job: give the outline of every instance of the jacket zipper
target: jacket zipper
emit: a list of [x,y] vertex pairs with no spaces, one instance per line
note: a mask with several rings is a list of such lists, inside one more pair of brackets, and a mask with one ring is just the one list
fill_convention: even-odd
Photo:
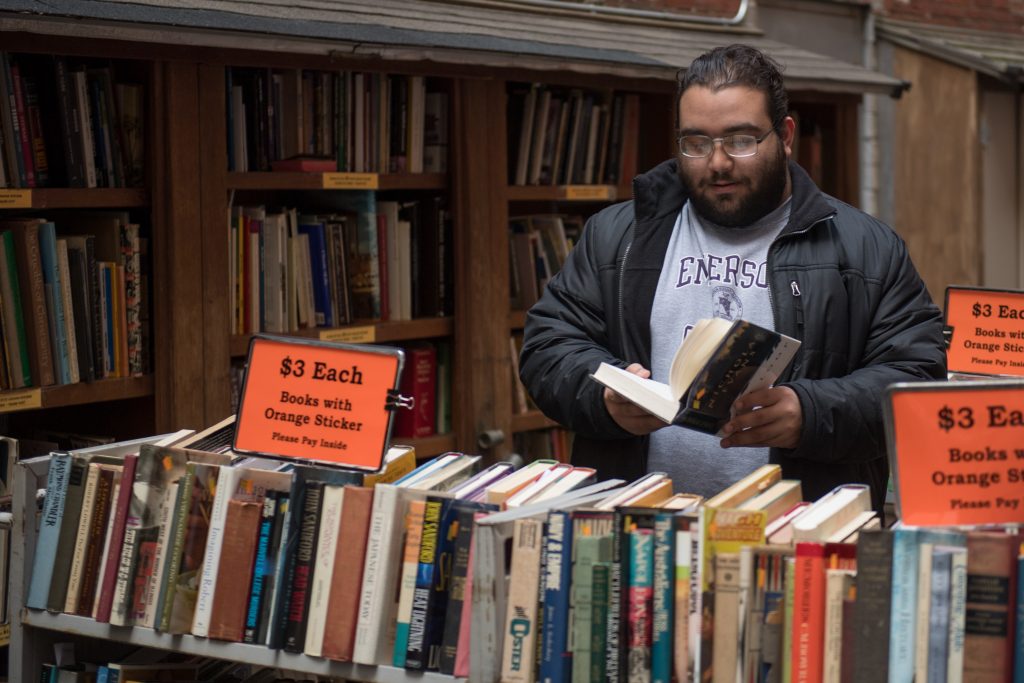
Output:
[[[618,292],[618,318],[620,326],[620,341],[622,352],[624,355],[627,350],[627,340],[625,334],[626,327],[624,323],[624,274],[626,262],[633,243],[632,236],[623,253],[623,257],[619,269]],[[631,236],[635,226],[635,219],[631,224],[629,230]]]
[[[778,236],[769,247],[767,268],[769,273],[773,273],[772,262],[772,251],[781,240],[799,234],[805,234],[818,224],[832,219],[837,214],[834,212],[810,224],[803,229]],[[804,319],[802,299],[796,307],[797,322],[797,338],[802,341],[804,329]],[[769,301],[773,317],[773,324],[777,331],[779,326],[777,309],[773,295],[771,284],[768,288]],[[796,374],[798,367],[795,363],[776,381],[784,381]],[[791,295],[795,298],[802,298],[802,294],[796,281],[790,281]]]

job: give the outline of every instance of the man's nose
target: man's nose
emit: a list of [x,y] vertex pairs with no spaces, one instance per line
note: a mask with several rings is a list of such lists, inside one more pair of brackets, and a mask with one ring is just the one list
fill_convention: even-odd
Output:
[[712,170],[717,172],[728,169],[732,166],[733,162],[732,158],[725,152],[723,140],[716,140],[711,144],[713,145],[709,159],[709,165]]

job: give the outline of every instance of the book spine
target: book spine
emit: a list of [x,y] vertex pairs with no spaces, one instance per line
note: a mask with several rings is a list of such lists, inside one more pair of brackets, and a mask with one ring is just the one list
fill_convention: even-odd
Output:
[[1014,621],[1011,608],[1015,590],[1016,570],[1019,542],[1016,536],[1010,534],[978,531],[968,531],[967,536],[967,590],[965,614],[964,680],[973,683],[992,683],[1009,680],[1013,673],[1012,655],[1015,649],[1013,638]]
[[504,643],[502,659],[502,680],[509,683],[534,681],[535,648],[538,617],[538,601],[540,577],[540,558],[543,533],[543,521],[538,519],[519,519],[514,522],[512,545],[512,563],[510,575],[511,586],[509,592],[504,631]]
[[[951,556],[950,579],[950,611],[947,650],[948,654],[946,666],[947,676],[947,683],[961,683],[963,679],[964,655],[964,645],[967,585],[967,556],[965,548],[962,552],[954,552]],[[1018,616],[1024,615],[1024,607],[1018,599]],[[1024,683],[1024,680],[1019,681],[1013,683]],[[1018,627],[1018,635],[1022,632]]]
[[929,599],[930,603],[929,618],[929,627],[927,637],[927,675],[923,677],[919,676],[918,681],[923,679],[930,683],[947,683],[948,641],[949,637],[950,595],[952,556],[950,552],[936,550],[933,556]]
[[224,538],[224,529],[229,501],[241,475],[235,467],[221,467],[218,473],[216,492],[211,514],[201,573],[198,583],[197,595],[191,631],[196,637],[204,637],[208,635],[216,583]]
[[55,383],[54,364],[48,329],[45,289],[42,271],[42,263],[39,244],[39,225],[35,223],[28,223],[14,231],[14,238],[17,255],[17,271],[21,294],[21,308],[26,320],[27,337],[30,341],[29,345],[32,376],[36,381],[36,386],[48,386]]
[[92,616],[98,582],[100,565],[104,546],[105,536],[109,527],[111,508],[114,502],[112,497],[116,472],[105,468],[100,470],[96,491],[94,508],[83,568],[82,583],[77,604],[74,613],[83,616]]
[[255,642],[262,644],[268,643],[272,625],[275,606],[278,599],[278,579],[283,570],[282,566],[285,554],[282,550],[282,544],[289,520],[290,501],[287,493],[282,492],[278,498],[266,562],[266,570],[262,580],[263,586],[263,596],[261,600],[261,611],[258,621],[258,629]]
[[[365,553],[374,493],[373,489],[351,486],[346,486],[338,544],[339,552],[335,554],[328,606],[328,616],[323,639],[322,655],[331,659],[347,662],[352,660],[362,581],[363,558]],[[337,580],[343,575],[348,580]]]
[[650,668],[653,585],[653,539],[652,530],[648,528],[638,528],[629,533],[629,547],[630,577],[628,591],[627,633],[628,661],[627,680],[631,683],[640,683],[649,680]]
[[[605,652],[607,641],[607,620],[609,608],[609,590],[610,564],[606,562],[597,562],[592,565],[591,588],[591,625],[589,671],[589,681],[603,681],[606,677],[606,667]],[[570,659],[570,665],[574,671],[576,666],[575,662]],[[580,662],[580,666],[587,666],[587,660]]]
[[916,530],[900,528],[894,532],[892,556],[891,611],[890,621],[889,670],[890,680],[900,683],[912,681],[914,673],[916,629],[916,607],[918,568],[918,542]]
[[60,384],[70,384],[70,373],[67,341],[65,335],[65,320],[57,260],[57,249],[54,224],[48,222],[40,225],[39,234],[42,269],[48,316],[50,325],[49,336],[53,350]]
[[120,572],[120,560],[124,543],[128,510],[131,498],[134,478],[138,457],[137,455],[129,455],[125,459],[118,496],[113,513],[114,519],[110,534],[110,539],[95,617],[97,622],[108,623],[111,617],[118,576]]
[[400,562],[402,533],[395,529],[396,523],[401,524],[405,517],[405,511],[402,504],[401,489],[387,485],[378,485],[375,490],[363,570],[363,580],[353,654],[353,661],[362,664],[377,664],[379,653],[385,656],[379,663],[390,661],[393,652],[386,651],[387,644],[380,648],[381,641],[385,641],[384,631],[389,625],[385,617],[388,611],[395,612],[387,607],[389,588],[396,581],[399,571],[397,566]]
[[[467,599],[467,579],[469,568],[469,556],[472,537],[474,510],[466,508],[459,510],[457,520],[458,527],[453,550],[451,574],[451,586],[442,639],[439,665],[438,669],[440,673],[450,675],[454,673],[457,654],[459,631],[462,620],[461,616]],[[546,616],[543,623],[547,623]]]
[[546,553],[541,641],[540,680],[545,682],[570,681],[572,662],[568,639],[570,626],[569,617],[572,563],[571,553],[572,545],[572,527],[569,511],[557,510],[549,513],[547,534],[545,539]]
[[90,464],[85,466],[85,485],[80,514],[77,521],[77,528],[74,542],[63,611],[69,614],[74,614],[78,604],[82,582],[86,548],[92,523],[93,512],[99,475],[99,464]]
[[264,501],[258,537],[251,589],[248,601],[242,643],[256,643],[259,631],[268,573],[268,561],[275,518],[277,513],[277,496],[268,494]]
[[428,500],[425,507],[419,552],[417,560],[418,566],[412,598],[409,626],[409,635],[406,650],[405,668],[422,670],[427,668],[428,658],[426,644],[428,621],[433,582],[434,564],[437,547],[441,514],[443,503],[438,500]]
[[4,337],[11,342],[13,348],[12,369],[21,376],[19,386],[31,386],[34,378],[38,381],[38,377],[33,372],[26,332],[25,320],[22,311],[22,301],[19,284],[15,253],[14,236],[11,231],[5,231],[0,237],[2,241],[2,253],[0,253],[0,277],[2,277],[3,319],[4,326],[8,329]]
[[689,631],[689,616],[691,596],[691,568],[692,560],[690,530],[677,528],[673,531],[675,535],[674,572],[675,589],[674,594],[673,658],[674,678],[678,681],[687,681],[693,676],[690,666]]
[[81,514],[88,472],[88,459],[78,456],[73,456],[68,476],[68,482],[64,507],[50,587],[47,608],[54,612],[62,612],[65,604],[78,527],[79,518]]
[[[161,494],[157,519],[158,523],[158,530],[155,536],[155,544],[152,548],[152,564],[145,573],[141,573],[136,579],[142,590],[142,602],[136,608],[135,618],[137,623],[146,628],[153,628],[158,617],[159,600],[168,564],[168,554],[171,553],[175,537],[176,507],[180,485],[180,480],[169,484]],[[144,583],[140,581],[141,575],[145,577]]]
[[620,671],[620,640],[622,580],[622,533],[620,524],[615,524],[613,528],[612,553],[609,581],[609,608],[607,620],[606,639],[606,661],[605,670],[607,683],[619,683]]
[[[345,494],[344,487],[333,485],[324,486],[318,531],[315,544],[316,550],[309,589],[309,604],[305,620],[306,628],[303,650],[308,656],[322,657],[323,642],[327,618],[327,610],[335,559],[337,553],[342,510]],[[331,620],[337,620],[339,616],[332,613]]]
[[791,659],[793,683],[820,680],[823,669],[821,636],[824,630],[825,578],[824,573],[824,545],[817,543],[797,543],[796,548],[796,560],[794,582],[794,598]]
[[673,610],[674,606],[673,591],[675,580],[675,561],[674,532],[670,515],[658,515],[655,520],[654,533],[652,627],[651,666],[651,683],[670,683],[672,674],[673,624]]
[[161,581],[161,588],[157,603],[157,616],[155,625],[158,631],[166,632],[170,631],[170,624],[181,567],[181,561],[186,535],[189,525],[189,517],[196,477],[195,463],[190,463],[179,483],[175,507],[173,539],[166,563],[166,568]]
[[71,465],[71,456],[67,454],[52,454],[47,480],[47,493],[44,502],[32,571],[26,603],[27,607],[35,609],[46,609],[53,572],[61,526]]
[[863,531],[858,535],[857,552],[858,562],[857,585],[857,598],[854,610],[854,638],[857,656],[854,662],[854,683],[867,683],[888,679],[891,607],[890,602],[894,533],[886,530]]
[[262,515],[263,503],[233,498],[230,502],[225,524],[222,557],[218,572],[208,637],[233,642],[240,642],[243,638],[245,614],[253,573],[253,566],[257,536]]
[[284,643],[283,647],[286,651],[298,653],[303,651],[306,632],[306,621],[310,600],[310,590],[315,559],[323,490],[323,482],[307,481],[305,485],[300,525],[294,562],[294,569],[291,573],[291,588],[284,634]]
[[411,501],[406,516],[403,551],[401,556],[400,581],[398,588],[398,604],[394,638],[394,649],[390,663],[396,667],[406,667],[406,655],[408,650],[410,626],[413,609],[413,595],[416,591],[416,574],[419,569],[420,553],[423,537],[423,521],[427,503],[423,501]]

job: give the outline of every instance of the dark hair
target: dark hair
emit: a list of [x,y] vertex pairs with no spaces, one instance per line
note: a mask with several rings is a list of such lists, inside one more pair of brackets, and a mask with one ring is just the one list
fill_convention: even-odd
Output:
[[678,102],[687,89],[695,85],[705,86],[715,92],[731,86],[746,86],[765,93],[768,112],[773,127],[777,127],[788,113],[788,97],[783,85],[782,68],[775,60],[753,47],[741,43],[715,48],[697,57],[686,71],[681,69],[677,75],[678,85],[676,104],[676,117],[678,125]]

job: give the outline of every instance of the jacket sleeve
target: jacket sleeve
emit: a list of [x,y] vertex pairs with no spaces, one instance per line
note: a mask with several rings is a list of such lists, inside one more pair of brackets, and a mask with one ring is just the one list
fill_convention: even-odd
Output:
[[883,420],[883,407],[886,387],[892,383],[946,379],[946,367],[942,331],[942,317],[912,263],[902,240],[895,236],[886,275],[879,284],[881,294],[868,328],[863,354],[858,368],[846,376],[823,379],[799,379],[787,383],[799,396],[803,411],[803,431],[800,445],[795,449],[783,452],[786,456],[826,462],[866,462],[886,454]]
[[609,316],[617,314],[607,309],[613,299],[608,284],[614,281],[616,263],[615,224],[627,211],[620,205],[602,211],[589,220],[580,240],[559,272],[551,279],[537,303],[528,312],[520,361],[520,376],[527,390],[544,414],[577,433],[594,438],[624,438],[632,436],[616,424],[607,412],[603,399],[603,387],[589,376],[603,361],[623,367],[627,364],[616,358],[610,349]]

